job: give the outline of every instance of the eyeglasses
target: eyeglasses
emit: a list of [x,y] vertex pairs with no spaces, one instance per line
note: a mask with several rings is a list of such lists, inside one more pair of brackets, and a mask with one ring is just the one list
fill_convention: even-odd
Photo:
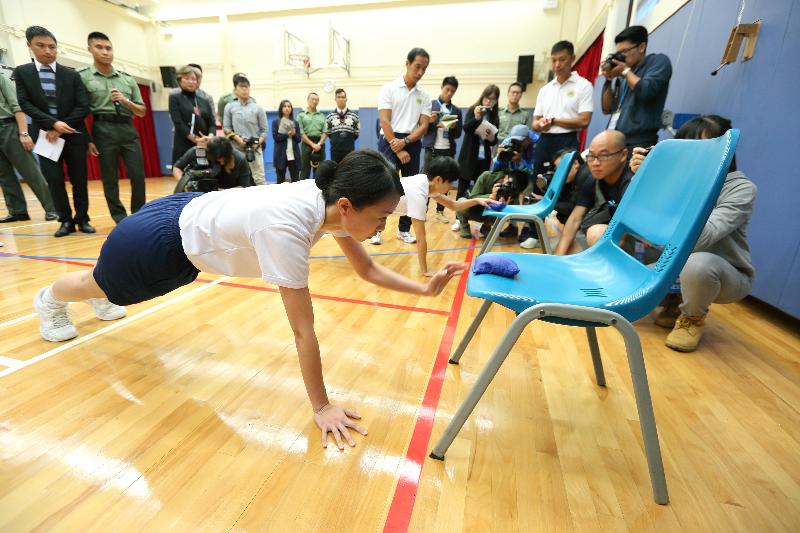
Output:
[[620,50],[617,52],[623,55],[626,55],[631,51],[639,46],[638,44],[629,47],[622,50]]
[[595,155],[590,153],[586,155],[585,159],[587,163],[589,163],[595,160],[600,162],[604,162],[609,160],[615,155],[625,150],[625,148],[613,152],[605,154]]

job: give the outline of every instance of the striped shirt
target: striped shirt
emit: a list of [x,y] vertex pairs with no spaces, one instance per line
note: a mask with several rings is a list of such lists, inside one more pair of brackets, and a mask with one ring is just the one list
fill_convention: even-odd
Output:
[[48,106],[48,110],[51,115],[57,117],[56,88],[55,73],[56,63],[48,64],[43,64],[34,59],[34,62],[37,69],[40,81],[46,100]]

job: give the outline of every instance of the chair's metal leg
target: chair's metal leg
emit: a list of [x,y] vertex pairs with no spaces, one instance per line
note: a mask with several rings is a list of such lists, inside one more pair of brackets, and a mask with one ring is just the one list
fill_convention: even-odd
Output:
[[445,454],[476,405],[484,393],[527,324],[536,317],[529,314],[521,314],[514,320],[497,347],[489,361],[481,372],[469,393],[456,412],[453,418],[446,428],[444,433],[430,454],[431,458],[443,460]]
[[598,343],[595,327],[585,327],[595,372],[597,385],[602,386],[606,385],[603,366]]
[[536,216],[533,221],[537,229],[539,235],[539,239],[542,245],[542,248],[545,254],[552,255],[553,251],[548,237],[545,225],[542,219]]
[[499,237],[499,234],[504,223],[511,218],[511,215],[507,215],[496,220],[489,233],[486,237],[482,246],[479,251],[478,256],[482,255],[494,245]]
[[490,300],[484,300],[477,314],[469,326],[456,349],[453,353],[449,360],[449,363],[454,364],[458,364],[460,358],[474,335],[492,303]]
[[661,453],[643,356],[640,340],[633,326],[626,320],[622,319],[612,323],[624,337],[629,365],[631,373],[637,407],[654,498],[655,502],[661,505],[666,505],[669,501]]

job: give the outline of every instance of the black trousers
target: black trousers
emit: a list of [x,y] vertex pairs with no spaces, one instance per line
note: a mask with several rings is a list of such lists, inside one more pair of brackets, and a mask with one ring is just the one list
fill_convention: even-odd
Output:
[[[405,147],[411,158],[408,163],[402,164],[392,150],[388,142],[382,134],[378,142],[378,149],[395,167],[400,173],[401,177],[412,176],[418,174],[420,166],[421,141],[412,142]],[[399,216],[398,231],[403,232],[408,232],[411,228],[411,218],[407,216]],[[409,135],[396,133],[395,136],[401,139]]]
[[297,165],[297,161],[287,161],[287,163],[285,166],[275,167],[277,180],[277,183],[283,183],[285,179],[287,169],[288,169],[292,182],[297,181],[299,176],[299,169]]
[[576,131],[567,133],[555,134],[543,133],[540,137],[535,146],[534,161],[534,171],[531,179],[535,181],[536,176],[544,171],[545,163],[551,163],[553,156],[560,150],[567,148],[573,148],[577,150],[579,146],[579,139]]
[[[53,161],[45,157],[39,157],[39,163],[42,173],[47,181],[58,217],[59,222],[73,222],[77,224],[89,221],[88,210],[87,166],[86,157],[87,145],[80,143],[66,143],[58,161]],[[74,216],[66,188],[64,166],[66,166],[72,190],[74,209]]]
[[332,147],[330,154],[332,160],[338,164],[345,156],[349,154],[352,150],[334,150]]

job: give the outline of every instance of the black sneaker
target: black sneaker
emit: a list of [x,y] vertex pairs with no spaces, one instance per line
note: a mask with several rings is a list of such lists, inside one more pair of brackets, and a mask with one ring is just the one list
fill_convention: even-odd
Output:
[[526,224],[522,229],[518,238],[518,242],[521,243],[530,238],[531,234],[530,227]]

